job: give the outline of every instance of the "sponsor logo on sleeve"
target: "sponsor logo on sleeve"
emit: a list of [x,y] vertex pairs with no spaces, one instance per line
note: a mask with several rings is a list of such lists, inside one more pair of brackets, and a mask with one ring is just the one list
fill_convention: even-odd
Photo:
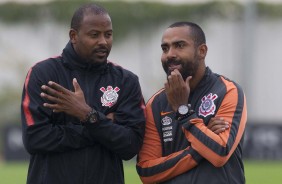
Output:
[[172,131],[165,131],[167,132],[163,132],[163,137],[167,137],[172,136]]
[[163,116],[173,113],[172,112],[174,111],[164,112],[163,111],[160,113],[162,117]]
[[[172,124],[173,121],[171,117],[167,116],[166,116],[162,118],[161,122],[163,126],[162,125],[163,141],[166,142],[172,142],[173,140],[173,132],[172,134],[173,130],[172,132],[173,127]],[[170,111],[168,114],[171,113]]]
[[162,140],[164,140],[164,142],[169,142],[173,141],[173,138],[166,138]]
[[170,125],[172,123],[172,119],[170,117],[166,116],[162,119],[162,124],[166,126],[166,125]]

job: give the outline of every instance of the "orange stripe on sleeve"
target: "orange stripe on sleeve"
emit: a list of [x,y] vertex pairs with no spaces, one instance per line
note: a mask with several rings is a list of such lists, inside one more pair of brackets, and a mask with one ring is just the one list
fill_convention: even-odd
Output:
[[[240,103],[238,96],[238,90],[233,83],[225,80],[223,80],[225,83],[227,88],[227,92],[217,113],[215,116],[222,117],[229,122],[231,127],[227,130],[223,132],[218,135],[214,133],[205,126],[202,119],[193,119],[189,122],[194,125],[194,129],[184,130],[185,135],[190,142],[192,147],[201,155],[214,165],[214,166],[219,167],[223,166],[226,163],[237,147],[241,139],[245,129],[247,118],[246,100],[244,95],[241,91]],[[198,133],[195,133],[197,129]]]
[[26,121],[28,126],[32,125],[34,124],[34,120],[31,113],[29,109],[30,102],[30,98],[28,92],[28,85],[32,69],[32,67],[29,71],[25,81],[25,96],[23,102],[23,109]]
[[[183,173],[195,167],[197,164],[191,155],[187,155],[177,162],[178,163],[169,169],[163,172],[150,176],[145,177],[141,176],[140,178],[144,184],[151,184],[169,180],[170,179]],[[174,157],[176,156],[171,155]],[[179,154],[179,153],[180,152],[176,153]]]
[[[171,154],[165,157],[162,156],[162,149],[161,140],[157,129],[155,123],[151,106],[154,99],[156,95],[158,95],[161,91],[152,97],[149,101],[146,106],[146,127],[143,145],[140,152],[138,156],[137,171],[139,170],[141,172],[138,172],[143,183],[154,183],[164,181],[174,177],[187,171],[196,166],[197,164],[189,153],[188,155],[189,147],[184,150],[179,151]],[[170,164],[172,160],[173,164]]]

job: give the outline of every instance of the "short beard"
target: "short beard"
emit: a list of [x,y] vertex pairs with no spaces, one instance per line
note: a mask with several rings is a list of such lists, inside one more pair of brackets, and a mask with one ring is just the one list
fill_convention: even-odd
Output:
[[197,56],[194,57],[194,62],[189,61],[185,62],[179,60],[171,61],[167,61],[166,63],[162,64],[163,66],[163,68],[167,75],[167,77],[172,74],[170,73],[173,72],[168,69],[169,64],[173,63],[176,64],[181,64],[181,68],[179,72],[180,72],[184,81],[190,76],[194,77],[197,70],[198,70],[199,66],[199,61]]
[[194,63],[191,63],[191,62],[183,64],[180,72],[183,78],[183,80],[184,80],[188,79],[186,78],[190,76],[194,77],[199,67],[199,60],[196,58],[194,58]]
[[171,64],[175,64],[176,65],[181,64],[182,67],[183,65],[183,63],[179,60],[168,60],[164,63],[162,63],[162,65],[164,70],[167,75],[167,76],[171,75],[171,72],[173,71],[170,71],[168,66]]

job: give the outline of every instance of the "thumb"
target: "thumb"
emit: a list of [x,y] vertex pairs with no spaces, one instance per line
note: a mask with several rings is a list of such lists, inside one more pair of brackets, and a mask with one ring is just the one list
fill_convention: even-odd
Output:
[[80,85],[78,83],[76,78],[73,78],[73,84],[75,92],[81,91]]
[[189,85],[191,78],[192,80],[192,76],[188,76],[186,79],[186,81],[185,81],[188,86],[191,86]]

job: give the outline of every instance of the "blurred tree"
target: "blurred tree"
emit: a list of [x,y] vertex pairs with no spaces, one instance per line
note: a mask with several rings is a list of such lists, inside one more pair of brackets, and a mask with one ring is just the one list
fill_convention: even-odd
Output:
[[[214,1],[198,4],[182,4],[173,5],[158,3],[139,2],[133,3],[117,1],[108,2],[100,1],[94,1],[105,7],[109,12],[113,20],[114,27],[119,27],[113,31],[115,31],[115,40],[118,41],[128,33],[135,30],[145,29],[152,26],[156,27],[161,24],[167,21],[183,19],[204,20],[210,16],[233,20],[238,20],[243,18],[243,5],[241,4],[230,1],[218,2]],[[72,15],[76,8],[82,4],[80,3],[94,2],[87,0],[82,0],[78,1],[72,0],[68,1],[59,0],[41,4],[28,4],[10,3],[0,4],[0,21],[10,24],[29,22],[34,23],[44,20],[54,21],[60,23],[69,24]],[[0,92],[0,123],[4,124],[7,122],[19,122],[19,113],[21,93],[23,81],[19,81],[17,86],[11,84],[10,81],[6,81]],[[257,10],[259,16],[270,18],[282,18],[282,4],[273,4],[257,3]],[[24,77],[23,72],[26,73],[24,62],[16,64],[19,66],[9,65],[5,65],[5,67],[18,68],[17,73]],[[1,57],[1,62],[7,63],[2,59]]]

